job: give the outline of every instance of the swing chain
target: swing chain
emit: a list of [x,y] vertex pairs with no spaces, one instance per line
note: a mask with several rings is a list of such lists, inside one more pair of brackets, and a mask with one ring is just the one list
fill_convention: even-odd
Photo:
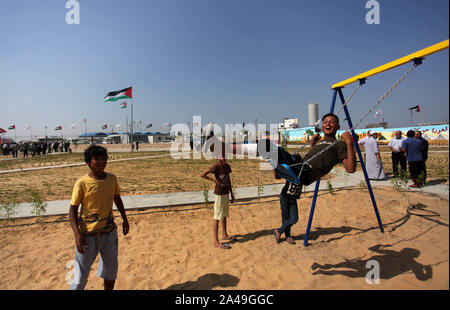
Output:
[[336,115],[339,114],[339,113],[347,104],[359,89],[363,85],[365,85],[360,83],[358,86],[348,98],[346,101],[339,109],[336,113]]
[[350,131],[352,130],[362,122],[385,98],[401,83],[405,77],[411,73],[413,69],[414,69],[419,65],[415,63],[414,64],[414,65],[410,67],[408,71],[402,75],[402,77],[385,93],[377,102],[377,103],[372,106],[356,124],[357,125],[354,125]]
[[[403,74],[399,80],[367,111],[359,121],[350,129],[349,130],[350,132],[354,130],[384,99],[400,84],[407,75],[412,72],[412,70],[416,68],[416,67],[421,64],[415,60],[414,61],[414,65],[409,68],[407,72]],[[296,164],[292,165],[291,166],[303,165],[308,164],[322,154],[327,151],[334,146],[339,142],[339,140],[335,140],[335,141],[323,149],[322,150],[301,163]],[[355,92],[351,95],[353,96],[356,91],[359,87],[354,91]],[[345,104],[350,100],[347,100],[344,104]]]

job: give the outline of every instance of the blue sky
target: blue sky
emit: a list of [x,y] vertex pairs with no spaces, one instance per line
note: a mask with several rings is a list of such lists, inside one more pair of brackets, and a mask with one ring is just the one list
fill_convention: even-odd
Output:
[[[62,124],[65,136],[84,132],[83,118],[88,120],[88,131],[100,131],[103,124],[125,124],[125,115],[131,110],[118,108],[120,104],[104,104],[103,99],[107,92],[133,86],[134,120],[153,124],[153,130],[159,130],[162,123],[187,123],[195,115],[202,115],[203,126],[211,120],[221,125],[228,123],[278,123],[285,117],[299,118],[301,127],[308,123],[307,106],[309,102],[320,102],[320,115],[329,111],[332,94],[330,85],[448,38],[449,20],[449,0],[402,0],[380,1],[380,25],[368,25],[365,21],[365,0],[323,1],[215,0],[80,0],[80,25],[66,25],[66,0],[25,1],[21,0],[0,0],[0,93],[0,127],[5,129],[12,124],[16,125],[18,137],[30,134],[22,128],[30,124],[34,135],[44,134],[44,127],[48,126],[48,135],[59,134],[54,128]],[[449,85],[449,54],[446,50],[430,56],[388,97],[382,107],[385,121],[391,126],[408,126],[410,121],[408,107],[420,104],[424,122],[448,121]],[[406,65],[371,78],[348,105],[354,123],[408,69]],[[342,90],[347,97],[356,85],[350,85]],[[377,120],[371,115],[360,125]],[[74,123],[78,125],[73,131],[68,126]],[[420,120],[417,112],[415,121]]]

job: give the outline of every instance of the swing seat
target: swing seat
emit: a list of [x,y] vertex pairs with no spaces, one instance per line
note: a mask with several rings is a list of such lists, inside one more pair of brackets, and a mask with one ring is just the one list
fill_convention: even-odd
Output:
[[280,147],[278,149],[278,157],[277,161],[269,159],[270,164],[274,170],[279,176],[296,185],[302,185],[307,183],[308,173],[312,168],[308,165],[300,165],[304,161],[299,154],[295,156],[289,153]]
[[277,174],[281,177],[292,183],[296,185],[300,185],[300,181],[299,179],[292,169],[287,164],[281,163],[283,164],[276,165],[278,166],[274,169]]

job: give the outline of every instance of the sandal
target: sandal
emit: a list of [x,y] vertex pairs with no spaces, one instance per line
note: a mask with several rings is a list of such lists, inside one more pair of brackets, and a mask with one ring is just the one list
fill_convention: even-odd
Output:
[[231,246],[227,243],[219,243],[217,244],[216,242],[215,246],[216,248],[225,249],[231,249]]

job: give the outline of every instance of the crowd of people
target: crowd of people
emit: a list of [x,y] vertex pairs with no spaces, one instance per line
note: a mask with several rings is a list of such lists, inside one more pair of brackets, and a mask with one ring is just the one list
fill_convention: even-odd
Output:
[[33,141],[25,141],[8,143],[4,143],[0,145],[1,150],[1,154],[6,156],[12,154],[13,158],[17,158],[19,156],[19,152],[23,154],[23,158],[31,156],[32,157],[39,155],[44,155],[48,153],[57,152],[71,152],[70,145],[70,141],[64,140],[52,142],[42,141],[37,142]]

